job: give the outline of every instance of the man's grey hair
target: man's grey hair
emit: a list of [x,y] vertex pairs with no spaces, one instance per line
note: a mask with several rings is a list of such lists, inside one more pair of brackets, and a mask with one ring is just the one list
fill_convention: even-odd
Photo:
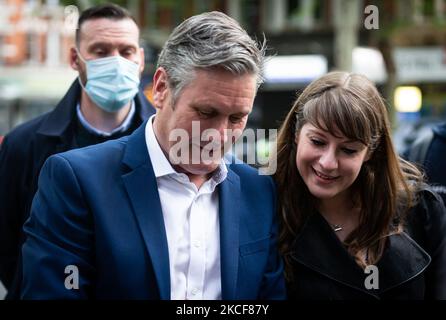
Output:
[[263,81],[263,64],[265,56],[265,39],[261,44],[251,38],[238,22],[223,13],[214,11],[190,17],[174,29],[165,44],[159,56],[157,67],[163,67],[167,73],[169,86],[173,92],[173,105],[182,89],[195,77],[195,69],[205,69],[220,68],[236,75],[252,74],[257,77],[257,88]]

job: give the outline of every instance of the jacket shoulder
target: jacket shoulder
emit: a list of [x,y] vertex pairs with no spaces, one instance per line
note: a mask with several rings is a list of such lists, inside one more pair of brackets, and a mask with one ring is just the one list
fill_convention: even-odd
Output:
[[18,144],[22,146],[25,143],[33,139],[41,125],[49,115],[49,112],[46,113],[26,122],[22,123],[11,130],[4,138],[9,141],[9,143],[14,145]]
[[427,206],[439,206],[443,205],[443,201],[440,195],[434,190],[434,186],[426,184],[421,187],[421,188],[418,192],[418,196],[419,204]]
[[444,206],[443,201],[440,195],[434,191],[431,185],[423,184],[416,194],[416,203],[414,207],[412,207],[409,213],[409,221],[414,220],[425,223],[433,217],[431,216],[436,216],[441,219],[446,218],[444,210]]
[[229,168],[232,170],[239,176],[241,180],[245,182],[249,181],[253,183],[254,185],[259,183],[272,184],[274,185],[272,178],[268,175],[264,175],[260,174],[259,170],[241,162],[230,163]]
[[112,140],[97,144],[77,149],[73,149],[65,152],[60,153],[57,155],[68,161],[71,165],[78,166],[95,168],[98,170],[104,167],[104,164],[111,165],[121,160],[122,156],[128,138],[127,136],[116,140]]
[[441,197],[428,186],[424,186],[418,193],[418,202],[415,207],[413,207],[409,213],[407,221],[410,235],[414,237],[417,242],[430,254],[436,251],[437,247],[441,244],[446,248],[446,210]]
[[434,127],[433,130],[435,134],[436,137],[440,137],[441,138],[446,139],[446,122],[444,122]]
[[6,156],[8,155],[16,160],[13,161],[21,160],[27,161],[32,144],[35,139],[37,132],[41,125],[48,115],[47,113],[36,118],[19,125],[16,127],[5,136],[3,141],[0,147],[0,151]]

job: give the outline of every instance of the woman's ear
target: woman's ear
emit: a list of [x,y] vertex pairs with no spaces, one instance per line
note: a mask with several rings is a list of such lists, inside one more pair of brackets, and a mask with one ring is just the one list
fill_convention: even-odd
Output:
[[364,161],[364,163],[368,161],[372,158],[373,152],[374,151],[372,151],[368,148],[367,147],[367,152],[365,156],[363,163]]
[[300,131],[302,130],[295,130],[294,137],[294,141],[297,146],[300,136]]

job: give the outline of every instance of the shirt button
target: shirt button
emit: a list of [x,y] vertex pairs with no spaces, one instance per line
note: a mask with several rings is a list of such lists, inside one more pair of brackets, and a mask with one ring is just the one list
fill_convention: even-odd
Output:
[[191,294],[195,296],[197,293],[198,295],[199,289],[198,288],[194,288],[191,292]]

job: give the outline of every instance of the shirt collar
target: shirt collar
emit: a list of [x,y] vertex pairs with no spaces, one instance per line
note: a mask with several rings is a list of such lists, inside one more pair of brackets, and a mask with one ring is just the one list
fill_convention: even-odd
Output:
[[217,168],[212,175],[211,179],[212,179],[214,186],[216,186],[225,180],[227,176],[228,170],[224,161],[225,160],[222,160]]
[[[156,178],[169,175],[181,175],[172,166],[166,157],[160,146],[153,129],[153,120],[156,115],[152,115],[147,122],[145,131],[146,137],[146,142],[148,151],[152,164],[154,172]],[[228,170],[225,163],[223,159],[222,159],[219,165],[212,175],[211,179],[211,183],[214,187],[219,184],[225,180],[227,176]]]
[[97,135],[107,137],[111,136],[116,133],[121,132],[128,130],[132,123],[133,118],[136,111],[135,110],[135,104],[133,100],[132,99],[130,110],[127,116],[124,120],[121,125],[110,132],[106,132],[98,129],[94,127],[90,124],[88,122],[83,115],[80,109],[80,104],[78,103],[76,108],[77,112],[77,115],[80,122],[85,129]]
[[156,179],[157,178],[176,173],[176,172],[171,165],[164,154],[158,142],[153,129],[153,120],[156,115],[152,115],[147,122],[145,131],[146,137],[146,142],[148,151],[152,164]]

